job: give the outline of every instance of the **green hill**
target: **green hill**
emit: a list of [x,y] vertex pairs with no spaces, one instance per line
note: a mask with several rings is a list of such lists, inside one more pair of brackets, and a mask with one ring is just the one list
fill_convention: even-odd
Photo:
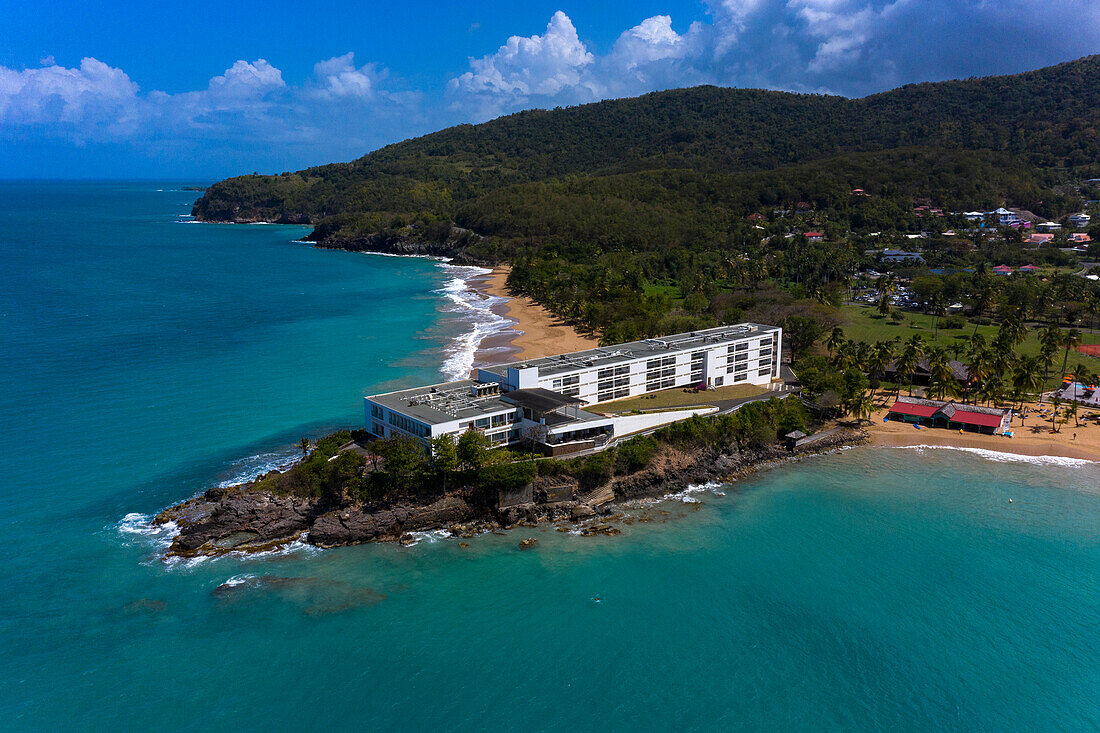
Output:
[[291,220],[318,222],[327,216],[350,212],[376,212],[452,216],[465,203],[499,187],[580,173],[598,175],[667,168],[724,173],[773,169],[849,153],[918,146],[1011,153],[1037,166],[1073,169],[1100,161],[1100,55],[1018,75],[912,85],[861,99],[710,87],[675,90],[563,109],[526,111],[475,126],[461,125],[383,148],[350,163],[332,164],[276,176],[242,176],[214,184],[196,205],[195,215],[206,220]]
[[[1082,205],[1071,183],[1100,174],[1100,55],[1076,61],[1018,75],[910,85],[861,99],[710,87],[674,90],[562,109],[522,112],[479,125],[461,125],[377,150],[357,160],[278,175],[235,177],[212,185],[194,207],[195,217],[209,221],[277,221],[315,224],[311,237],[322,246],[405,253],[446,254],[469,262],[512,262],[511,285],[576,323],[601,332],[608,341],[689,329],[750,314],[775,320],[808,307],[760,312],[760,302],[785,304],[808,296],[828,302],[871,244],[902,243],[901,234],[966,225],[962,218],[919,219],[913,210],[916,201],[951,210],[1016,206],[1053,219]],[[941,240],[932,244],[941,265],[973,265],[961,248]],[[789,236],[813,228],[826,233],[824,244]],[[883,231],[883,238],[852,241],[847,232],[869,237]],[[762,300],[761,285],[779,290]],[[991,249],[986,258],[1006,255]]]

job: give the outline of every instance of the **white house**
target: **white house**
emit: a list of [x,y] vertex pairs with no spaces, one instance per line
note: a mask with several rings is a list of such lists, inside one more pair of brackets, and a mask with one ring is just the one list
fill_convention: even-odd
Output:
[[1084,213],[1077,213],[1069,216],[1068,219],[1069,223],[1076,228],[1084,228],[1088,226],[1091,220],[1091,215]]

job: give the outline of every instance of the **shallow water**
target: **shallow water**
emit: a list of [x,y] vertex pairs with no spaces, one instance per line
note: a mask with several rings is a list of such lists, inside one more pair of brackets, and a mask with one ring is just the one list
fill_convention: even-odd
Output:
[[[431,533],[413,547],[367,546],[321,551],[303,546],[267,555],[166,564],[157,558],[165,536],[147,533],[146,516],[211,484],[239,479],[289,456],[299,436],[359,421],[360,395],[408,380],[431,381],[469,324],[445,293],[454,275],[430,261],[321,251],[293,243],[300,227],[177,225],[193,196],[162,184],[2,184],[0,194],[0,242],[9,266],[0,273],[4,459],[0,629],[4,652],[0,729],[168,729],[591,729],[1096,730],[1100,723],[1100,468],[1088,463],[1023,459],[942,449],[852,449],[775,468],[731,487],[715,487],[633,510],[619,537],[580,537],[541,527],[459,542]],[[533,551],[515,547],[529,535],[540,541]]]

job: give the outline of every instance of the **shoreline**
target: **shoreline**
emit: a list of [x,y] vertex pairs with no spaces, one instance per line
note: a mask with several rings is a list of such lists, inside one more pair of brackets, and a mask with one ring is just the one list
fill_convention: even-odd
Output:
[[[865,427],[871,438],[870,445],[882,447],[907,447],[928,446],[963,449],[977,449],[1029,457],[1056,457],[1100,462],[1100,421],[1082,421],[1081,426],[1063,425],[1059,433],[1049,433],[1049,421],[1036,416],[1037,411],[1050,409],[1049,403],[1033,403],[1024,404],[1025,417],[1014,411],[1012,422],[1013,437],[954,431],[943,428],[923,427],[919,430],[909,423],[891,421],[883,422],[888,410],[880,404],[871,416],[872,424]],[[1081,410],[1081,419],[1092,413]]]
[[511,321],[511,326],[486,336],[479,345],[474,356],[475,367],[497,364],[594,348],[600,344],[595,336],[582,334],[530,298],[509,293],[506,281],[511,268],[506,265],[498,265],[488,273],[476,275],[468,280],[468,288],[487,297],[503,299],[491,306],[492,312]]

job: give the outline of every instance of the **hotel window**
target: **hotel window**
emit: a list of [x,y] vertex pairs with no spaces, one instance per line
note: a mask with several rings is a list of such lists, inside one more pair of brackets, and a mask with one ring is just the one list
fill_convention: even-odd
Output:
[[509,424],[511,415],[507,414],[499,415],[492,416],[491,421],[491,425],[495,428],[504,425]]
[[383,410],[380,406],[372,404],[371,407],[371,414],[373,418],[379,419],[383,419]]
[[375,435],[379,437],[384,437],[384,427],[381,423],[377,422],[373,422],[371,432]]
[[736,344],[736,351],[739,352],[748,351],[748,342],[741,342]]
[[718,387],[723,386],[724,382],[724,377],[716,377],[714,381],[715,386]]
[[747,372],[739,372],[734,375],[734,381],[738,382],[747,381]]
[[489,417],[477,419],[474,423],[474,426],[479,429],[483,430],[489,428],[491,422]]
[[763,376],[772,374],[771,366],[758,370],[758,376]]
[[660,369],[664,367],[675,366],[676,358],[674,355],[660,358],[647,360],[646,365],[646,369],[649,370]]
[[621,387],[598,393],[597,398],[597,402],[602,402],[629,396],[630,393],[629,386]]
[[569,396],[578,396],[580,392],[580,375],[572,375],[552,380],[552,388],[564,395]]
[[429,436],[430,432],[428,427],[405,416],[400,414],[391,412],[388,417],[388,420],[391,425],[407,433],[423,438]]
[[598,371],[597,376],[599,381],[597,387],[598,391],[597,400],[604,401],[629,395],[630,365],[621,365],[621,366],[605,368]]
[[693,352],[691,356],[691,367],[690,378],[693,382],[698,383],[702,381],[703,375],[703,368],[705,352],[701,351]]

